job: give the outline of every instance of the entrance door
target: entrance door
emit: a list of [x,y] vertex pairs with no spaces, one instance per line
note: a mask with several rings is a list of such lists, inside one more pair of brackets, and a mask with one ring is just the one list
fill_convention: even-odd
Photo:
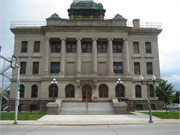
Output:
[[82,92],[82,102],[91,102],[91,88],[88,86],[84,86]]

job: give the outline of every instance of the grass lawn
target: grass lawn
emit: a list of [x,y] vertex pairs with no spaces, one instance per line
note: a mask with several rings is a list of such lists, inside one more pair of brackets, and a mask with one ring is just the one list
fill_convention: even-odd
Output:
[[129,112],[128,111],[128,115],[136,115],[136,114]]
[[[159,118],[164,119],[180,119],[180,113],[178,112],[168,112],[166,115],[166,112],[152,112],[152,115]],[[149,112],[142,112],[140,113],[148,114],[149,116]]]
[[[45,114],[33,112],[18,112],[18,120],[36,120],[40,118],[45,115]],[[14,120],[14,112],[1,112],[1,120]]]

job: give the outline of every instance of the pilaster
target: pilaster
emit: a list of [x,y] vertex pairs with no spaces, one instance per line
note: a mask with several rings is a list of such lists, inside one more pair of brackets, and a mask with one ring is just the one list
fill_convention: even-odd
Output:
[[124,39],[123,50],[123,66],[124,64],[123,68],[124,66],[123,73],[126,74],[130,74],[129,69],[129,53],[128,44],[128,40],[126,39]]
[[92,38],[93,42],[92,51],[92,64],[93,68],[91,69],[93,69],[93,73],[96,74],[97,74],[97,42],[98,38]]
[[44,60],[44,74],[48,74],[49,70],[49,53],[50,49],[49,51],[50,47],[49,44],[50,38],[45,38],[45,50],[44,55],[45,53]]
[[76,38],[77,42],[77,48],[76,55],[77,53],[76,67],[76,72],[77,74],[81,73],[81,62],[82,64],[81,57],[82,52],[81,49],[81,42],[82,38]]
[[108,38],[108,73],[111,74],[113,73],[113,50],[112,47],[113,49],[112,44],[113,38]]
[[65,44],[66,38],[60,38],[61,42],[61,55],[60,68],[60,74],[64,74],[65,72],[65,59],[66,49]]

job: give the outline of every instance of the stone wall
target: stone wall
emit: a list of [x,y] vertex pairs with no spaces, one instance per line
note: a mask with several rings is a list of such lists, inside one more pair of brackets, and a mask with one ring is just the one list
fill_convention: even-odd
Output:
[[[24,101],[20,100],[19,102],[19,109],[17,110],[22,111],[41,111],[46,112],[47,111],[47,107],[46,106],[48,102],[49,102],[51,101],[43,100],[45,101],[39,100],[41,101],[36,101],[22,100]],[[9,106],[8,111],[14,111],[15,109],[15,101],[14,100],[10,100],[9,102]],[[33,110],[31,109],[31,105],[36,105],[37,106],[37,110]],[[22,104],[24,106],[23,109],[21,108],[20,107]]]

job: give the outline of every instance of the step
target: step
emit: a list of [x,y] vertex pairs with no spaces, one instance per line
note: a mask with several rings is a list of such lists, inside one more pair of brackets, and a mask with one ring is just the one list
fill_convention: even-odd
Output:
[[96,103],[98,102],[94,103],[74,103],[70,102],[72,103],[62,103],[60,114],[63,115],[88,115],[86,114],[93,115],[97,115],[104,114],[108,115],[109,113],[109,115],[114,114],[114,110],[113,109],[112,104],[111,102],[105,103]]

